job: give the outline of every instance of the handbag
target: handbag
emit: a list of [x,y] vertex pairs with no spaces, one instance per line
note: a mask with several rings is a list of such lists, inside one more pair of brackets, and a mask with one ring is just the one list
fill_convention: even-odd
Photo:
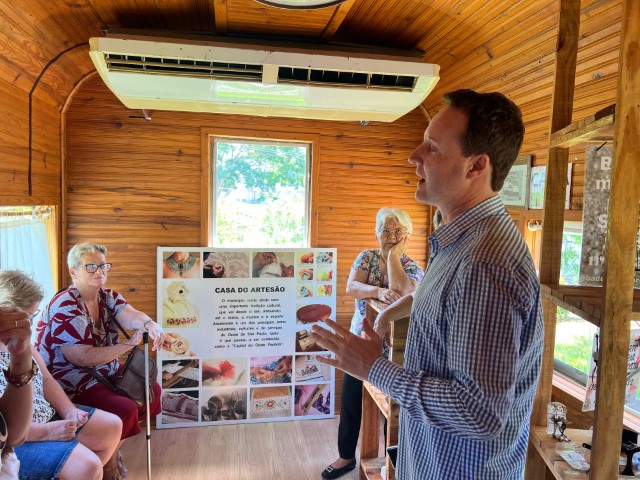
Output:
[[[144,406],[145,402],[145,353],[136,346],[129,353],[125,362],[114,376],[110,378],[105,377],[92,367],[83,367],[83,370],[90,374],[94,378],[99,381],[113,391],[134,401],[140,407]],[[148,357],[149,371],[149,401],[153,403],[154,397],[153,386],[154,380],[157,375],[157,366],[154,359]],[[113,316],[112,319],[128,340],[130,337],[117,320]],[[108,343],[111,344],[110,336],[107,334]]]

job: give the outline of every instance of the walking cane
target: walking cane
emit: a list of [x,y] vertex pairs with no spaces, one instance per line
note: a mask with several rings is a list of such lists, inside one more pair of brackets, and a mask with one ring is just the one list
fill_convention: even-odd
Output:
[[150,398],[149,371],[148,354],[149,356],[148,347],[148,339],[149,335],[148,332],[144,332],[143,335],[144,352],[145,362],[145,396],[146,418],[146,430],[147,452],[147,476],[148,480],[151,480],[151,450],[150,410]]

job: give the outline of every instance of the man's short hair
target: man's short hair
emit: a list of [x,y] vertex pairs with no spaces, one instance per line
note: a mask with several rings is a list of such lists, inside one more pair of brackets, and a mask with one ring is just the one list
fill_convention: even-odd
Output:
[[524,134],[524,126],[520,109],[504,95],[498,92],[480,93],[467,89],[462,89],[444,94],[444,100],[447,106],[464,112],[468,119],[467,128],[461,139],[462,151],[465,156],[484,154],[489,156],[492,168],[491,183],[492,190],[496,192],[502,188],[505,179],[519,152],[523,142]]

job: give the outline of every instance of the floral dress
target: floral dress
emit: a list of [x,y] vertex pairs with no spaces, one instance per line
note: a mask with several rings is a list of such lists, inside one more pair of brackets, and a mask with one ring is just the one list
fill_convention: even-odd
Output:
[[[366,284],[389,289],[388,276],[380,270],[381,249],[369,249],[360,253],[352,265],[352,270],[363,270],[368,271],[368,275]],[[351,325],[350,331],[357,335],[361,335],[363,330],[363,323],[366,312],[366,299],[355,299],[355,310]],[[413,260],[403,253],[400,260],[405,272],[409,278],[419,283],[422,279],[424,275],[424,270]]]

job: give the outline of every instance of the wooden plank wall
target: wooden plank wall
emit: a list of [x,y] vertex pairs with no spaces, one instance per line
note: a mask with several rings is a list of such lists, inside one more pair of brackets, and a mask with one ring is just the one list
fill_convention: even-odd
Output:
[[60,204],[60,116],[57,106],[37,98],[33,98],[33,125],[32,196],[28,190],[29,152],[29,102],[28,93],[13,85],[0,79],[0,205],[15,205]]
[[[456,63],[441,71],[441,81],[424,104],[433,116],[441,107],[440,102],[444,92],[461,88],[469,88],[481,91],[502,91],[522,108],[526,128],[525,141],[521,153],[533,155],[533,165],[545,165],[547,161],[549,126],[558,4],[557,0],[545,2],[522,2],[517,9],[505,10],[502,23],[478,26],[494,30],[494,35],[489,42],[484,42],[481,35],[474,35],[473,27],[469,29],[468,37],[451,40],[447,35],[450,25],[460,21],[463,14],[481,14],[461,6],[451,7],[449,14],[437,19],[439,23],[430,36],[420,45],[427,53],[427,60],[436,63],[450,63],[453,56]],[[573,121],[584,118],[615,102],[620,36],[621,0],[583,0],[581,4],[581,17]],[[574,163],[572,178],[571,208],[581,209],[584,183],[584,144],[571,148],[569,161]]]
[[67,159],[66,210],[67,248],[80,241],[92,241],[106,244],[113,267],[108,285],[124,294],[133,305],[156,317],[156,246],[199,246],[201,205],[200,176],[201,161],[200,128],[246,128],[316,134],[320,136],[319,149],[314,158],[319,167],[318,179],[314,186],[318,191],[318,204],[313,206],[313,215],[317,215],[317,246],[337,247],[338,251],[337,317],[340,324],[349,325],[353,312],[353,299],[344,293],[351,264],[362,248],[376,248],[375,215],[380,206],[391,206],[406,209],[415,223],[409,254],[424,267],[426,262],[427,231],[431,221],[429,210],[414,199],[416,179],[413,166],[406,162],[410,152],[421,140],[426,123],[424,116],[416,111],[391,124],[373,122],[364,127],[355,122],[335,122],[172,112],[152,112],[151,123],[139,117],[141,112],[126,110],[97,77],[87,81],[79,90],[69,108],[66,118]]

